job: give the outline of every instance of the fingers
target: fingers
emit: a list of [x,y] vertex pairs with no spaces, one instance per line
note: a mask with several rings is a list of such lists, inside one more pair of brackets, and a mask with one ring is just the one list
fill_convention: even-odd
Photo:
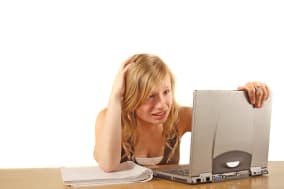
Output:
[[256,103],[256,100],[255,89],[251,83],[246,83],[245,86],[239,87],[238,90],[246,91],[249,98],[250,103],[253,105],[257,104]]
[[132,56],[130,57],[123,62],[122,63],[120,69],[121,70],[125,70],[123,69],[129,65],[129,64],[133,63],[132,59],[133,61],[133,57]]
[[261,84],[259,84],[253,87],[255,87],[256,104],[254,105],[258,108],[260,108],[262,106],[264,98],[264,92],[263,92]]
[[120,68],[120,70],[123,70],[128,63],[129,65],[130,59],[129,57],[128,59],[121,63]]
[[267,100],[269,98],[270,94],[270,90],[268,86],[266,84],[265,87],[265,91],[264,89],[265,93],[264,100]]
[[247,92],[249,99],[250,103],[255,107],[257,108],[261,108],[265,100],[267,100],[270,94],[269,95],[269,90],[268,86],[264,83],[258,82],[248,82],[250,83],[246,83],[245,86],[242,86],[238,88],[238,90],[242,90]]
[[133,62],[131,57],[126,60],[127,61],[122,62],[122,63],[119,70],[119,74],[123,74],[124,75],[128,69],[129,67]]
[[112,93],[111,96],[113,96],[115,98],[119,98],[119,99],[123,98],[124,93],[125,89],[125,85],[126,73],[129,67],[133,62],[131,58],[132,57],[130,57],[120,65],[120,68],[117,74],[116,75],[113,85],[112,89]]

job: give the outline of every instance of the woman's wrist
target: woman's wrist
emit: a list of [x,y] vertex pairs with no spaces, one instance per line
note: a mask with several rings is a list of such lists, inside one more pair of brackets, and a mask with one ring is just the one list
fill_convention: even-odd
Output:
[[112,94],[109,99],[109,105],[121,105],[122,97],[120,94]]

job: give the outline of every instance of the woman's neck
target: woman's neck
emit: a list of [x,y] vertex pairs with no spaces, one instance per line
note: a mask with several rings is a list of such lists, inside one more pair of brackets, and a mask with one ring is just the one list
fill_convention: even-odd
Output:
[[142,120],[137,120],[137,129],[139,132],[143,132],[143,133],[147,132],[147,133],[152,131],[155,132],[160,131],[158,130],[163,130],[163,124],[154,124],[147,122],[146,122]]
[[138,136],[142,136],[147,137],[147,136],[156,137],[154,138],[158,137],[158,138],[162,136],[163,130],[163,125],[161,124],[157,125],[151,124],[139,124],[138,122],[137,127],[137,131],[136,129]]

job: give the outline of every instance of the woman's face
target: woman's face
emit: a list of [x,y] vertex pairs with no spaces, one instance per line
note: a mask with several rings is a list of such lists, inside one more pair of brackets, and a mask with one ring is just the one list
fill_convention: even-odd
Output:
[[172,106],[173,99],[172,98],[172,93],[170,77],[168,75],[161,83],[161,85],[154,88],[150,93],[150,94],[143,104],[137,108],[136,113],[139,122],[140,121],[145,122],[148,124],[161,124],[165,122],[166,121]]

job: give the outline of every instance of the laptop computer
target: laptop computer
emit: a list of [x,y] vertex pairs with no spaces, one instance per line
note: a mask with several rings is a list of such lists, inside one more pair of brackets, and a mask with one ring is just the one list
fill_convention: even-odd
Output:
[[215,90],[196,90],[193,94],[193,103],[192,126],[190,154],[190,160],[189,165],[177,165],[164,168],[159,168],[153,169],[154,176],[185,183],[193,184],[224,181],[231,179],[236,179],[259,175],[268,174],[267,164],[268,160],[269,137],[270,129],[271,107],[271,97],[263,104],[262,108],[255,108],[249,103],[245,91]]

